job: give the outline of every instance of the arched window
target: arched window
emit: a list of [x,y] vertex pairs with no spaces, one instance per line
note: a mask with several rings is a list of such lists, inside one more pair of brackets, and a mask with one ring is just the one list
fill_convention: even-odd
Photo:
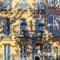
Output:
[[27,10],[27,0],[18,0],[20,1],[18,5],[18,9],[21,11],[23,11]]
[[51,6],[57,6],[58,4],[58,0],[48,0],[48,5]]
[[58,27],[59,29],[58,20],[58,16],[53,14],[49,16],[48,20],[49,28],[48,26],[49,33],[56,34],[58,34]]

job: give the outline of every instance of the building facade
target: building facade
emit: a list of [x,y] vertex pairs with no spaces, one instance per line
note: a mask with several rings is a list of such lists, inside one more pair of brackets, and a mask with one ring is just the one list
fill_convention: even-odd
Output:
[[[17,58],[14,58],[16,59],[14,60],[19,59],[20,49],[22,42],[26,47],[26,49],[28,45],[32,45],[32,40],[28,39],[27,38],[25,42],[23,38],[21,41],[21,39],[16,37],[21,36],[19,35],[24,33],[21,32],[21,29],[25,29],[26,30],[27,28],[28,32],[29,33],[25,33],[24,35],[26,34],[27,37],[27,35],[31,35],[33,34],[33,30],[34,32],[38,27],[39,22],[45,23],[46,24],[46,28],[49,34],[50,33],[51,33],[53,37],[54,38],[49,38],[49,35],[47,39],[48,39],[51,46],[51,50],[54,50],[54,51],[58,52],[58,55],[60,55],[60,1],[58,0],[43,0],[45,1],[41,0],[0,0],[0,60],[9,60],[9,59],[11,60],[15,57]],[[21,23],[24,22],[22,23],[27,23],[27,26],[25,27],[21,27]],[[54,53],[51,51],[52,55]],[[48,36],[47,32],[46,33]],[[15,56],[17,56],[19,57],[17,57]]]

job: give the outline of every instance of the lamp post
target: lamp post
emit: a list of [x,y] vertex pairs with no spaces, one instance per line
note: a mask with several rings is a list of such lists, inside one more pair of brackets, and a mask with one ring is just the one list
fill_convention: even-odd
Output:
[[[27,34],[28,33],[28,30],[27,30],[27,24],[25,20],[23,20],[24,22],[21,22],[21,24],[20,24],[20,35],[19,38],[20,38],[21,42],[20,46],[21,46],[21,58],[22,60],[26,60],[26,50],[25,50],[26,47],[25,47],[24,42],[26,44],[27,40],[26,40],[28,38],[28,39],[32,39],[32,60],[34,60],[34,48],[36,48],[34,47],[35,42],[37,42],[39,38],[39,46],[40,46],[39,52],[40,51],[41,53],[38,54],[42,54],[42,50],[43,50],[43,43],[42,43],[42,38],[45,38],[43,37],[44,29],[45,28],[45,24],[41,22],[41,23],[38,24],[38,29],[36,29],[38,32],[37,34],[36,31],[34,31],[35,32],[35,34],[33,34],[30,36]],[[43,60],[42,55],[40,55],[40,57],[39,56],[40,60]],[[31,28],[33,27],[31,26]],[[31,25],[32,25],[32,24]],[[32,32],[32,31],[31,31]],[[37,39],[37,40],[36,40]],[[23,41],[22,40],[23,40]],[[37,43],[38,44],[38,43]],[[38,52],[38,51],[37,51]]]
[[20,32],[19,37],[21,41],[20,46],[21,52],[20,50],[21,56],[21,60],[26,60],[26,43],[27,39],[25,39],[29,37],[28,36],[27,31],[28,33],[27,28],[27,24],[25,20],[26,19],[23,19],[20,25]]
[[[38,42],[37,43],[38,40],[37,41],[36,39],[36,44],[38,44],[39,47],[38,49],[37,47],[37,53],[35,57],[35,60],[40,59],[38,60],[43,60],[43,43],[41,42],[43,42],[42,38],[44,38],[43,35],[45,27],[45,24],[43,23],[39,23],[38,27],[37,31],[38,29],[38,32],[36,36],[37,39],[40,38],[39,39],[39,45]],[[39,35],[39,33],[40,33],[40,34]]]

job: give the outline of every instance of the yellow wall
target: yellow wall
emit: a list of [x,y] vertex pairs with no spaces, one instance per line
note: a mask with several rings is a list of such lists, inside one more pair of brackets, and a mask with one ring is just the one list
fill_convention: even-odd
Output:
[[[18,10],[18,6],[16,6],[18,4],[19,0],[14,0],[13,1],[11,0],[11,4],[12,4],[12,11],[8,11],[8,12],[0,12],[0,19],[2,17],[3,18],[4,17],[10,18],[10,22],[12,22],[13,19],[16,19],[15,21],[15,23],[10,25],[10,34],[12,36],[12,38],[2,38],[2,39],[0,39],[0,54],[2,54],[2,45],[4,45],[4,44],[10,44],[10,48],[12,49],[10,50],[10,54],[18,54],[19,51],[19,46],[16,44],[16,40],[19,42],[20,42],[19,39],[14,38],[15,38],[20,28],[19,28],[20,25],[18,25],[20,20],[20,18],[24,17],[23,18],[26,18],[27,23],[29,24],[27,26],[29,26],[30,25],[30,20],[33,22],[33,25],[35,23],[35,18],[32,17],[31,14],[33,13],[28,9],[28,11],[26,11],[23,13],[22,17],[19,16],[22,14],[22,12],[20,11],[19,12],[17,11]],[[35,8],[33,7],[33,3],[36,3],[33,0],[27,0],[28,3],[28,8],[31,7],[31,8]],[[30,32],[30,27],[26,28],[29,29]],[[35,30],[35,28],[33,27],[33,30]],[[30,34],[33,34],[33,33],[30,33]],[[0,30],[2,29],[0,28]],[[60,17],[59,20],[60,20]],[[44,21],[44,18],[43,21]],[[17,19],[17,18],[19,18]],[[13,30],[15,30],[13,31]],[[14,31],[16,31],[14,32]],[[17,32],[15,33],[15,32]],[[41,17],[41,16],[40,16]],[[17,52],[16,52],[17,51]]]

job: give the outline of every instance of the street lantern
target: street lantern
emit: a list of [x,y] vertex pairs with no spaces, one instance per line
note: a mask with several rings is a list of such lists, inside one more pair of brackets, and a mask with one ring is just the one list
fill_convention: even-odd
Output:
[[38,28],[38,34],[40,34],[39,37],[42,38],[43,38],[44,35],[43,35],[45,27],[44,23],[39,23]]
[[22,22],[21,21],[20,27],[23,32],[26,31],[27,31],[27,24],[24,18]]
[[28,36],[27,25],[26,21],[27,20],[23,19],[20,24],[20,38],[27,38]]
[[[38,29],[37,30],[38,30],[37,37],[36,38],[37,38],[37,40],[36,40],[36,46],[37,44],[39,45],[39,48],[37,48],[37,52],[35,57],[35,60],[43,60],[43,43],[42,43],[42,38],[44,38],[44,34],[43,33],[44,33],[44,29],[45,29],[45,24],[41,22],[38,24]],[[39,44],[38,44],[38,41],[39,41]],[[38,38],[40,38],[38,39]],[[38,46],[37,47],[38,47]]]
[[22,19],[20,23],[20,30],[19,37],[21,42],[20,45],[21,43],[20,47],[21,51],[20,50],[21,54],[21,58],[22,60],[26,60],[26,45],[27,39],[25,38],[28,38],[29,34],[28,33],[26,20],[24,19]]

